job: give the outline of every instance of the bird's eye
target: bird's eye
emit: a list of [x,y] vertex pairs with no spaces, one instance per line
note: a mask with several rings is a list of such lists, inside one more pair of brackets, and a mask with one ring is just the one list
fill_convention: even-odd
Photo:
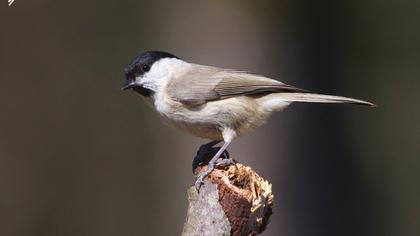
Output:
[[145,72],[149,71],[150,69],[149,65],[145,64],[142,66],[142,70]]

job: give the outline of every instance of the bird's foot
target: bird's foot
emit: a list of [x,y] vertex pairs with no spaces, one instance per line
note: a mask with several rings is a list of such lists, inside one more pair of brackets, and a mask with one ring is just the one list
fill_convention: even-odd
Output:
[[197,190],[198,193],[200,189],[203,184],[204,184],[204,180],[207,176],[211,174],[211,173],[214,169],[214,163],[210,163],[208,166],[208,169],[204,172],[200,174],[198,174],[195,182],[195,186]]
[[227,157],[229,158],[219,159],[217,160],[216,167],[225,168],[223,167],[228,167],[228,166],[236,164],[236,161],[234,159]]
[[220,141],[212,141],[212,142],[202,145],[199,149],[196,156],[193,161],[192,166],[194,174],[196,168],[200,165],[208,163],[207,170],[202,173],[198,174],[195,182],[195,186],[198,192],[204,183],[204,179],[217,167],[225,167],[229,165],[235,164],[235,161],[229,157],[229,153],[226,150],[226,148],[229,143],[225,143],[222,147],[212,147]]
[[203,177],[204,176],[200,175],[198,176],[197,177],[197,178],[195,182],[195,187],[197,191],[198,192],[199,192],[202,185],[204,185],[204,182]]
[[209,175],[211,174],[211,173],[215,168],[216,167],[221,167],[221,168],[236,164],[236,161],[231,158],[226,158],[228,159],[218,159],[216,163],[216,164],[209,163],[208,168],[206,171],[200,174],[198,174],[195,182],[195,186],[197,190],[198,193],[201,187],[204,183],[204,179]]

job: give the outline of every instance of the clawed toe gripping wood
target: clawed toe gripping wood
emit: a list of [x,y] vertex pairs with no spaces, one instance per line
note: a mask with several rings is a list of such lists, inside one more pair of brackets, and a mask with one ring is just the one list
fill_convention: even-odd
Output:
[[[215,169],[205,180],[198,193],[194,186],[190,187],[188,191],[188,199],[189,203],[187,215],[182,234],[184,236],[198,236],[207,235],[211,236],[226,235],[256,235],[262,232],[266,227],[269,221],[269,218],[272,213],[273,199],[271,184],[262,178],[254,171],[250,167],[238,163],[221,169]],[[207,166],[200,166],[195,169],[195,175],[206,171]]]

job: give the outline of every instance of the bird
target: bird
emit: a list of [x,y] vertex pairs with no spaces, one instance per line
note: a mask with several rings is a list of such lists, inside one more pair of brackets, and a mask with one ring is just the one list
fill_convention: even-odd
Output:
[[[313,93],[267,77],[238,70],[227,69],[211,66],[196,64],[185,61],[170,53],[162,51],[147,51],[141,53],[132,60],[125,69],[125,82],[121,90],[131,90],[140,95],[150,107],[154,109],[165,124],[197,137],[211,140],[211,142],[202,145],[193,162],[193,166],[202,160],[204,155],[210,151],[213,155],[208,164],[207,170],[196,176],[195,187],[199,190],[205,179],[215,168],[220,158],[227,153],[228,146],[237,138],[251,131],[264,124],[273,112],[282,111],[292,103],[297,102],[326,103],[346,103],[364,105],[374,107],[373,103],[353,98]],[[223,141],[223,145],[215,150],[213,146]],[[225,164],[231,164],[228,160]]]

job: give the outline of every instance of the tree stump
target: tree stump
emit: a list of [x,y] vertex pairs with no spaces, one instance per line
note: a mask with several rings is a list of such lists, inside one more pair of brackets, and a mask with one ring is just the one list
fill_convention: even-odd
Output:
[[[273,197],[270,183],[262,178],[254,171],[250,167],[238,163],[222,169],[215,169],[206,179],[198,193],[194,185],[187,190],[189,205],[187,215],[182,234],[184,236],[200,236],[207,235],[211,236],[226,235],[256,235],[264,231],[269,221],[269,218],[272,213]],[[207,166],[199,166],[195,171],[196,175],[206,170]]]

